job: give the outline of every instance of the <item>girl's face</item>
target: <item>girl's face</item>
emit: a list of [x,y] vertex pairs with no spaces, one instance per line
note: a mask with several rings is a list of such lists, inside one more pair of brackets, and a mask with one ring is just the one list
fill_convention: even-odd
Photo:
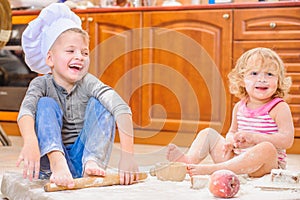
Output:
[[53,45],[47,56],[47,63],[52,69],[52,73],[54,78],[57,83],[66,89],[71,89],[74,85],[74,83],[82,79],[84,75],[88,72],[89,64],[90,61],[89,56],[88,40],[80,33],[72,31],[67,31],[59,36]]
[[251,101],[255,101],[264,102],[269,100],[273,96],[277,89],[278,85],[278,74],[275,68],[276,67],[262,67],[262,59],[260,58],[255,55],[248,59],[247,67],[249,70],[245,73],[244,80],[245,88],[249,96],[250,100]]

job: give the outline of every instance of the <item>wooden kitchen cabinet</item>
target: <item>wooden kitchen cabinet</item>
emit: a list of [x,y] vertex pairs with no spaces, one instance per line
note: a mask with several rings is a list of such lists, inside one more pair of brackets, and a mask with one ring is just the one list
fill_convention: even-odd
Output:
[[[300,55],[300,7],[298,6],[254,7],[250,8],[240,5],[236,7],[223,5],[226,8],[214,8],[210,6],[206,8],[161,8],[106,10],[76,10],[83,23],[82,27],[90,33],[91,62],[90,72],[115,89],[130,106],[133,113],[133,117],[136,143],[161,144],[175,143],[184,146],[189,146],[200,129],[211,126],[224,135],[230,126],[232,108],[237,99],[229,93],[227,75],[233,67],[238,57],[246,50],[260,46],[272,48],[281,56],[286,65],[288,74],[293,78],[293,84],[288,101],[292,110],[295,127],[295,144],[289,152],[300,153]],[[15,123],[16,113],[0,112],[0,123]],[[19,15],[13,17],[13,23],[21,22],[26,23],[33,19],[35,15],[25,16]]]
[[[143,54],[143,65],[142,112],[138,113],[142,116],[141,128],[145,142],[153,140],[157,143],[162,144],[175,143],[181,145],[189,146],[200,129],[208,127],[212,127],[225,134],[228,129],[231,114],[230,99],[228,92],[227,75],[230,69],[231,64],[232,24],[232,11],[228,9],[223,10],[171,11],[161,12],[144,12],[143,17],[143,39],[144,43]],[[138,136],[139,131],[135,131]],[[148,138],[145,132],[148,132]]]
[[276,51],[283,60],[287,69],[287,73],[292,79],[293,83],[289,93],[289,97],[287,100],[290,106],[292,112],[295,129],[295,141],[293,147],[288,151],[295,153],[300,153],[300,96],[300,7],[293,8],[285,9],[287,8],[259,9],[235,10],[234,13],[234,35],[233,58],[234,62],[238,59],[241,54],[250,49],[257,47],[267,47]]
[[224,133],[229,128],[230,114],[230,95],[228,95],[227,81],[226,77],[230,69],[231,64],[232,20],[232,10],[217,10],[212,11],[178,11],[156,12],[139,12],[80,14],[84,26],[91,36],[91,63],[90,71],[116,90],[129,104],[132,110],[135,132],[135,139],[136,143],[166,144],[173,142],[182,145],[190,145],[199,130],[210,126]]
[[80,15],[83,22],[83,26],[90,34],[91,63],[90,68],[90,72],[98,77],[102,81],[115,89],[120,95],[131,107],[133,114],[133,121],[138,124],[141,120],[140,113],[141,91],[135,91],[135,85],[141,81],[141,71],[140,67],[142,61],[141,57],[142,53],[142,40],[141,30],[142,20],[140,12],[122,12],[120,13],[91,13],[84,15]]

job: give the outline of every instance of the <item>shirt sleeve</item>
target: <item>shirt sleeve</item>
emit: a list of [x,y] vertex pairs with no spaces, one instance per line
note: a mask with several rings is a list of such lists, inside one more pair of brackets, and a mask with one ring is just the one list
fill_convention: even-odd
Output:
[[86,86],[88,91],[91,91],[91,95],[99,100],[106,109],[113,114],[114,118],[116,119],[119,114],[132,114],[131,111],[130,107],[128,105],[114,89],[100,81],[100,80],[91,74],[87,74],[83,80],[87,82]]
[[40,97],[44,96],[44,95],[46,88],[46,81],[44,77],[42,76],[38,76],[31,81],[29,85],[26,93],[19,110],[17,121],[19,121],[20,118],[25,115],[29,115],[35,118],[37,103]]

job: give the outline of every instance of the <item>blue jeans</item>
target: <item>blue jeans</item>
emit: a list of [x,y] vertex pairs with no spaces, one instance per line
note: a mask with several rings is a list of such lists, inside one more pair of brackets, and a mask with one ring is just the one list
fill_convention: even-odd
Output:
[[89,160],[95,160],[101,167],[106,168],[109,161],[115,136],[115,120],[111,113],[107,111],[97,99],[93,98],[90,99],[86,108],[83,127],[79,135],[74,144],[68,145],[64,145],[61,136],[63,113],[57,102],[53,99],[48,97],[42,97],[39,101],[37,107],[35,128],[38,139],[41,156],[39,179],[48,179],[51,174],[49,160],[47,156],[48,153],[54,151],[60,151],[64,153],[69,168],[73,178],[77,178],[82,177],[85,163]]

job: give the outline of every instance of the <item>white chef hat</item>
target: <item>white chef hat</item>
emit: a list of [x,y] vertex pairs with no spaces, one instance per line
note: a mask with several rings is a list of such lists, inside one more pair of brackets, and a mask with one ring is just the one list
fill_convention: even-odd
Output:
[[25,61],[31,70],[41,74],[46,74],[50,72],[50,67],[46,65],[46,57],[49,50],[55,41],[59,36],[63,32],[69,29],[73,28],[77,28],[82,29],[81,24],[81,20],[75,13],[71,11],[69,7],[63,3],[53,3],[43,9],[40,13],[38,17],[29,23],[22,36],[22,47],[25,54]]

